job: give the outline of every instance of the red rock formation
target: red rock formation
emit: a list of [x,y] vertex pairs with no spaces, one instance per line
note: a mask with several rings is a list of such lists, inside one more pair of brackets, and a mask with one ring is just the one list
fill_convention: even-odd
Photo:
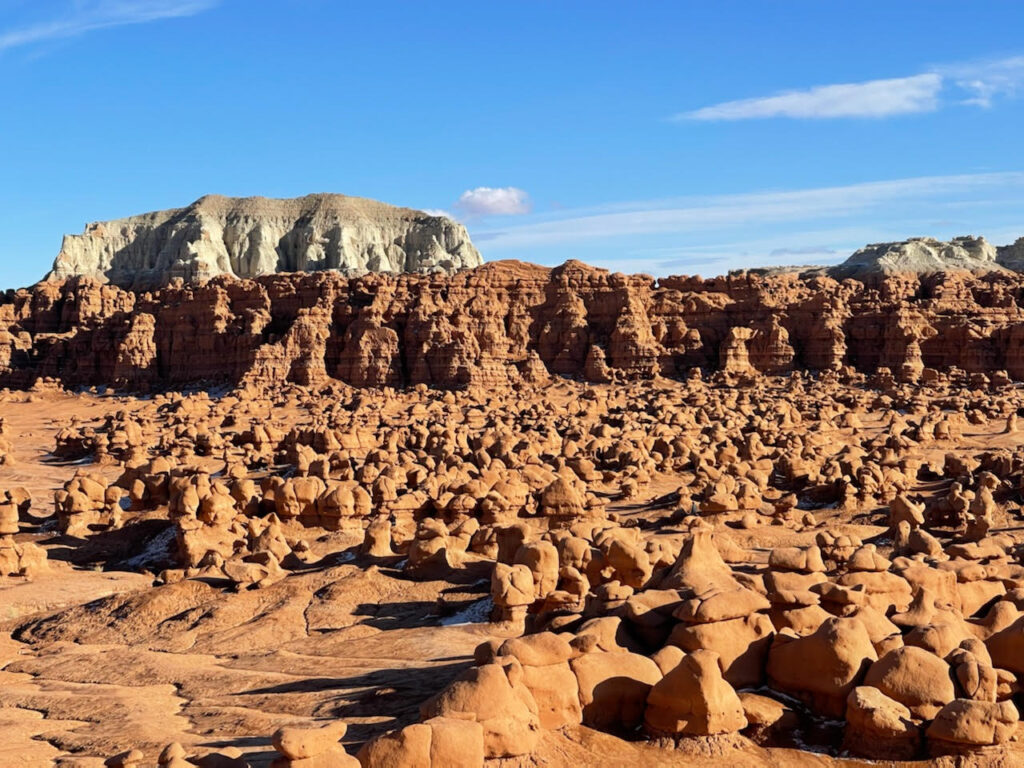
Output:
[[331,272],[269,276],[255,280],[215,279],[199,285],[176,284],[154,293],[136,294],[86,279],[39,285],[0,297],[0,387],[28,388],[40,377],[58,378],[67,386],[106,385],[138,390],[168,388],[201,382],[236,383],[245,379],[314,383],[334,377],[358,386],[427,385],[450,388],[504,386],[551,373],[602,381],[615,375],[684,377],[694,367],[734,369],[741,372],[783,373],[793,369],[836,370],[849,365],[868,374],[883,366],[904,380],[916,380],[926,368],[959,368],[973,374],[1006,370],[1011,378],[1024,379],[1024,276],[1004,273],[876,276],[869,284],[814,275],[737,273],[717,278],[625,276],[571,262],[554,269],[513,262],[498,262],[448,277],[435,275],[371,275],[350,279]]

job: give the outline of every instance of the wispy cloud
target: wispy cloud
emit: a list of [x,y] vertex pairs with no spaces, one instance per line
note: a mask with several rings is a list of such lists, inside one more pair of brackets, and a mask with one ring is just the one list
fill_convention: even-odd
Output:
[[812,189],[684,198],[680,199],[626,203],[594,209],[567,211],[519,225],[472,232],[474,239],[487,243],[488,251],[604,240],[609,238],[688,234],[742,227],[749,228],[781,223],[849,218],[867,213],[884,214],[896,203],[926,204],[931,209],[954,205],[963,200],[974,201],[978,195],[997,191],[1003,195],[1024,189],[1024,171],[923,177]]
[[821,85],[802,90],[790,90],[768,96],[728,101],[677,114],[671,118],[676,121],[732,121],[781,117],[800,119],[877,118],[933,112],[950,104],[990,107],[997,97],[1013,97],[1024,87],[1024,55],[1006,58],[931,67],[928,71],[910,76],[851,83]]
[[674,119],[713,121],[779,117],[802,118],[874,117],[934,111],[938,106],[938,94],[942,87],[942,78],[939,74],[929,73],[910,77],[874,80],[866,82],[818,86],[805,90],[794,90],[767,97],[730,101],[678,115]]
[[121,26],[146,23],[166,19],[192,16],[207,10],[218,4],[219,0],[92,0],[64,4],[64,13],[39,21],[0,31],[0,52],[13,48],[75,37],[92,31]]
[[[777,266],[837,264],[865,243],[895,240],[905,236],[905,232],[900,228],[881,227],[873,220],[867,224],[851,222],[846,226],[832,226],[821,229],[748,232],[730,230],[729,235],[741,235],[738,239],[726,236],[717,237],[707,244],[693,244],[688,237],[686,243],[663,247],[614,248],[607,252],[596,251],[588,248],[587,262],[614,270],[633,272],[639,271],[654,275],[679,274],[723,274],[728,270]],[[560,253],[551,263],[559,263],[565,259]]]
[[812,256],[830,258],[836,256],[836,249],[819,245],[815,246],[785,247],[772,249],[767,256],[774,258],[785,258],[798,257],[803,258]]
[[986,108],[992,106],[996,97],[1013,97],[1020,93],[1024,84],[1024,56],[1013,57],[949,66],[936,70],[967,95],[962,103]]

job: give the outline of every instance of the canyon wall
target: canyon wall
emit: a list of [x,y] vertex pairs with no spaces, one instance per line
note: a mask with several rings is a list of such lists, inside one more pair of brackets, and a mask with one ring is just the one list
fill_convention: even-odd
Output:
[[627,276],[571,262],[554,269],[515,262],[497,262],[452,275],[423,274],[344,276],[335,272],[272,275],[246,281],[223,276],[195,285],[178,284],[148,293],[137,293],[85,278],[46,283],[0,296],[0,387],[25,388],[44,376],[70,386],[103,385],[137,391],[245,381],[317,383],[332,377],[359,386],[497,387],[559,374],[600,382],[616,377],[687,376],[694,367],[740,374],[852,368],[870,373],[883,366],[904,380],[914,380],[927,368],[988,372],[1004,370],[1013,378],[1024,380],[1024,276],[1007,272],[876,275],[866,282],[817,275],[736,273],[717,278]]

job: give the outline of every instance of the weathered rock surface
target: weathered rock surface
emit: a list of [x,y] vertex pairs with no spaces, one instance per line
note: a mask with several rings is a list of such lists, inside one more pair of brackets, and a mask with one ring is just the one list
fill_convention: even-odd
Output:
[[368,275],[350,278],[338,273],[271,275],[247,281],[222,276],[198,285],[179,285],[148,293],[134,293],[87,278],[48,283],[0,296],[0,387],[29,387],[40,377],[58,378],[67,386],[104,385],[133,390],[160,389],[204,382],[236,384],[247,379],[315,384],[332,378],[366,388],[423,384],[448,388],[512,385],[557,374],[604,381],[616,376],[686,378],[694,368],[721,369],[730,376],[852,369],[914,382],[929,369],[991,374],[1002,370],[1012,379],[1024,380],[1024,277],[1008,272],[880,275],[870,283],[799,274],[765,276],[744,272],[711,279],[614,274],[573,261],[554,269],[513,262],[496,262],[453,275]]
[[496,262],[453,275],[371,274],[352,279],[335,272],[269,275],[253,280],[220,279],[140,295],[85,278],[41,285],[0,297],[0,386],[28,387],[40,377],[58,378],[67,385],[109,385],[132,389],[157,389],[201,382],[239,383],[247,378],[313,384],[330,378],[370,387],[422,384],[451,388],[510,385],[551,373],[604,381],[612,376],[685,378],[694,368],[721,369],[732,376],[851,368],[867,374],[886,370],[902,381],[913,381],[929,369],[989,373],[1004,370],[1012,379],[1024,379],[1024,278],[1012,272],[893,274],[868,285],[807,275],[738,273],[711,280],[624,275],[569,262],[555,269],[513,262]]
[[984,237],[962,236],[947,242],[925,237],[912,238],[899,242],[872,244],[858,250],[840,265],[829,269],[829,273],[835,278],[860,277],[870,273],[924,273],[954,270],[977,272],[999,271],[1005,269],[997,260],[997,248],[986,241]]
[[89,224],[82,235],[67,235],[47,280],[87,277],[139,290],[163,285],[174,278],[195,281],[225,274],[245,278],[283,272],[337,270],[355,275],[365,272],[450,272],[482,263],[463,226],[449,219],[366,199],[330,194],[318,194],[292,199],[204,197],[186,207]]

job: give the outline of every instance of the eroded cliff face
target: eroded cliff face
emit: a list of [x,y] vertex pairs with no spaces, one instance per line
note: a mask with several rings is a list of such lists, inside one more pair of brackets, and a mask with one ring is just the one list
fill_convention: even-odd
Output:
[[337,195],[314,195],[293,199],[204,197],[187,207],[88,225],[82,235],[66,235],[47,281],[58,281],[74,277],[87,277],[128,288],[147,289],[162,286],[177,278],[192,283],[224,274],[247,279],[279,272],[306,272],[334,270],[350,275],[372,272],[450,272],[480,265],[481,259],[463,226],[449,219],[364,199]]
[[976,277],[964,272],[880,275],[870,284],[819,276],[738,274],[711,279],[614,274],[573,261],[554,269],[514,262],[497,262],[453,275],[367,275],[351,278],[333,272],[273,275],[245,281],[224,276],[196,285],[178,285],[147,293],[134,293],[84,278],[42,284],[7,295],[0,304],[0,387],[29,387],[41,376],[58,379],[68,386],[105,385],[140,391],[214,382],[233,384],[245,381],[315,383],[333,378],[364,387],[396,387],[423,384],[447,388],[506,386],[555,374],[602,382],[617,377],[685,377],[696,367],[737,375],[851,368],[870,373],[887,367],[897,379],[915,380],[929,368],[989,372],[1001,370],[1024,380],[1024,276],[1002,272]]

